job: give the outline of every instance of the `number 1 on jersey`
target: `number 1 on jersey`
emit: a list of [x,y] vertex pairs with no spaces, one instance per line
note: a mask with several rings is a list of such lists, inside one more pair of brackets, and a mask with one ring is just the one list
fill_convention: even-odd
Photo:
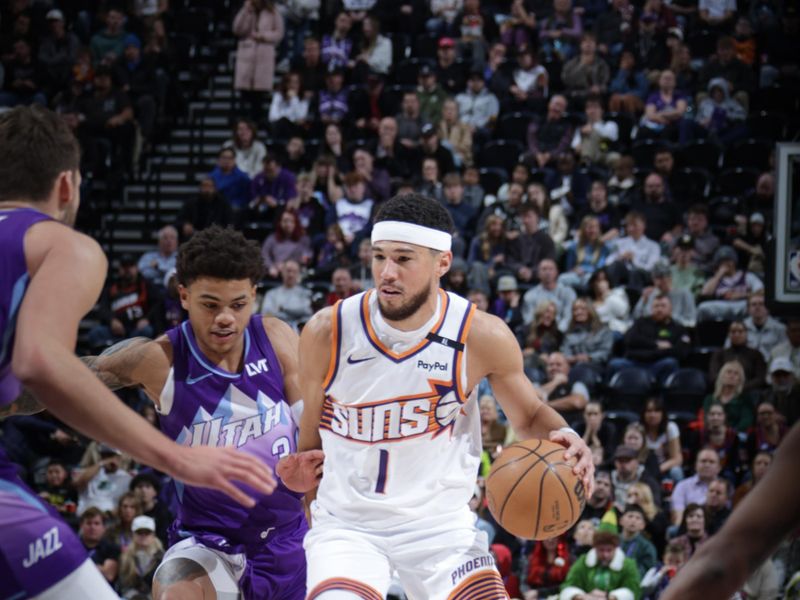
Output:
[[379,462],[378,475],[375,492],[381,494],[385,493],[385,489],[386,483],[389,454],[388,450],[381,449],[379,452]]

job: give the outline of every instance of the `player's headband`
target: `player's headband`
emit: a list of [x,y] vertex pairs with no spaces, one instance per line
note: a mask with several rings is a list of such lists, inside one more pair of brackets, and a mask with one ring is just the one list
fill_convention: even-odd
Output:
[[407,222],[397,221],[380,221],[374,225],[371,238],[372,243],[383,241],[405,242],[433,249],[439,251],[451,251],[452,236],[446,232],[439,230]]

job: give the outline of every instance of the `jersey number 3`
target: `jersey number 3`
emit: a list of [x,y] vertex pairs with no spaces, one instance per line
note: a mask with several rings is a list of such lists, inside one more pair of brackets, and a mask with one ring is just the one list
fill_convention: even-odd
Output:
[[388,450],[380,449],[379,454],[378,475],[375,490],[376,493],[384,494],[386,485],[389,454]]

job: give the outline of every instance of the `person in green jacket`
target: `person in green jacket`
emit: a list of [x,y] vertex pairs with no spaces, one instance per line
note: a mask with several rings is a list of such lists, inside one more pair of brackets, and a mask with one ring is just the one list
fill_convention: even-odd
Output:
[[562,585],[559,600],[640,600],[640,578],[639,571],[634,560],[626,557],[619,545],[620,539],[615,526],[602,522],[594,534],[592,550],[579,558],[569,571],[566,580]]
[[657,561],[657,553],[655,547],[643,534],[647,524],[646,516],[642,507],[637,504],[627,504],[619,521],[622,528],[620,547],[625,556],[634,560],[638,568],[641,578]]

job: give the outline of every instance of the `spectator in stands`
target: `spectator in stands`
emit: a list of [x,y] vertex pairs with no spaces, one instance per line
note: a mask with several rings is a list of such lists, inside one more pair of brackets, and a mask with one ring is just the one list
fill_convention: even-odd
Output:
[[618,515],[614,503],[615,492],[614,492],[611,472],[606,469],[601,467],[595,473],[595,486],[593,492],[586,500],[584,509],[579,519],[578,528],[582,521],[589,521],[594,526],[598,525],[607,513],[616,519]]
[[645,178],[643,196],[640,200],[633,203],[632,209],[643,214],[646,220],[646,226],[645,235],[652,240],[668,242],[680,232],[681,216],[680,208],[666,197],[664,179],[658,173],[651,173]]
[[483,312],[488,312],[489,304],[488,294],[480,289],[471,289],[467,295],[467,299],[472,303],[476,305],[477,309]]
[[549,75],[544,66],[539,63],[538,55],[533,47],[524,47],[518,52],[517,67],[513,72],[508,92],[510,95],[504,103],[504,112],[527,110],[539,113],[541,112],[549,92]]
[[686,505],[680,522],[681,528],[685,533],[671,540],[671,544],[681,545],[684,547],[686,556],[690,558],[692,554],[696,551],[697,547],[707,540],[709,536],[706,526],[706,520],[705,511],[701,502],[693,502]]
[[637,504],[627,504],[623,510],[620,519],[621,532],[620,549],[624,552],[625,556],[634,560],[639,571],[640,577],[644,575],[648,570],[654,566],[657,560],[657,554],[655,546],[643,534],[647,523],[647,519],[643,509]]
[[138,597],[135,594],[148,596],[151,591],[154,574],[164,555],[164,549],[162,543],[155,534],[155,523],[151,517],[142,515],[135,518],[133,522],[133,543],[121,553],[119,561],[119,574],[118,589],[124,598]]
[[691,236],[693,253],[693,261],[700,270],[707,274],[713,273],[714,256],[720,245],[720,239],[709,229],[709,215],[707,206],[703,204],[694,204],[688,208],[687,217],[687,224],[684,234]]
[[161,502],[158,497],[161,489],[161,482],[155,474],[150,472],[143,472],[135,476],[130,482],[129,490],[134,493],[141,503],[142,513],[156,521],[154,530],[159,539],[166,544],[168,529],[173,521],[173,517],[165,503]]
[[247,174],[240,170],[236,165],[236,152],[231,148],[222,148],[219,152],[217,165],[209,174],[209,178],[214,181],[216,191],[228,201],[235,213],[247,208],[253,196],[251,192],[251,181]]
[[652,304],[655,297],[660,293],[669,296],[672,307],[672,318],[681,325],[687,328],[693,328],[696,323],[696,307],[693,295],[687,289],[674,286],[671,266],[659,260],[651,270],[653,285],[644,288],[640,297],[633,311],[633,318],[638,319],[652,313]]
[[[702,89],[706,89],[711,81],[718,78],[724,78],[730,85],[729,91],[745,109],[749,107],[749,96],[756,88],[756,81],[752,69],[737,57],[734,39],[727,36],[721,36],[717,42],[715,55],[711,57],[701,72],[699,83]],[[727,3],[729,0],[714,0],[718,2]]]
[[302,57],[295,62],[292,66],[293,70],[300,74],[304,99],[309,100],[323,88],[326,69],[326,65],[322,60],[321,53],[320,40],[314,36],[305,38],[303,45]]
[[196,232],[215,224],[225,227],[233,223],[234,219],[233,209],[227,199],[217,192],[216,185],[213,179],[208,176],[201,180],[199,193],[197,197],[185,201],[178,213],[176,220],[176,224],[184,241],[188,239]]
[[123,551],[133,542],[133,532],[132,528],[133,520],[138,516],[142,514],[142,506],[141,501],[135,493],[131,492],[126,492],[119,498],[115,515],[115,519],[112,526],[107,529],[105,537]]
[[693,430],[695,434],[687,440],[687,447],[691,456],[697,457],[700,451],[707,447],[712,448],[719,455],[721,473],[732,479],[739,465],[740,451],[741,446],[737,432],[727,424],[725,408],[719,401],[714,401],[702,411],[702,420],[692,427],[700,427]]
[[178,245],[178,232],[175,227],[168,225],[158,230],[158,249],[146,252],[141,256],[138,262],[138,269],[142,276],[157,288],[163,288],[165,277],[171,270],[175,269]]
[[756,420],[748,435],[745,445],[746,455],[753,458],[758,452],[768,452],[774,454],[783,439],[788,431],[786,424],[782,421],[772,401],[762,399],[756,407]]
[[268,154],[264,157],[262,171],[253,179],[250,185],[249,195],[253,199],[249,201],[249,210],[262,218],[270,219],[277,217],[289,201],[297,196],[296,179],[295,174],[281,166],[279,158],[274,154]]
[[652,451],[657,458],[661,477],[667,477],[675,481],[683,480],[683,473],[682,466],[683,462],[682,449],[679,429],[676,423],[668,418],[662,401],[656,397],[651,397],[645,404],[641,417],[641,421],[644,427],[645,439],[646,446]]
[[568,97],[576,104],[583,102],[590,95],[598,96],[606,93],[611,76],[608,64],[598,54],[595,34],[586,31],[581,37],[579,54],[566,61],[562,69],[561,77]]
[[534,310],[544,301],[551,301],[555,304],[557,311],[556,322],[560,330],[566,330],[572,315],[572,303],[577,299],[574,289],[559,282],[558,270],[555,260],[544,258],[539,263],[537,271],[539,283],[524,294],[523,301],[523,319],[525,323],[533,322]]
[[641,583],[641,587],[644,599],[658,600],[663,592],[685,563],[687,559],[686,555],[686,551],[683,545],[669,543],[663,553],[663,562],[655,565],[643,577]]
[[478,210],[482,207],[484,202],[485,192],[480,182],[480,175],[477,167],[473,165],[466,168],[463,173],[464,195],[465,201],[472,205]]
[[432,157],[422,158],[421,171],[417,179],[417,183],[415,187],[416,192],[435,199],[441,202],[443,197],[443,188],[438,161]]
[[580,162],[585,165],[598,164],[613,164],[619,157],[619,153],[611,151],[611,146],[619,139],[619,129],[617,123],[611,120],[604,120],[602,98],[594,95],[588,95],[585,101],[584,108],[586,120],[585,124],[575,129],[571,145],[572,150],[580,157]]
[[497,404],[493,396],[487,394],[480,397],[479,402],[479,408],[482,434],[481,438],[482,442],[483,450],[488,453],[492,461],[496,458],[506,441],[507,427],[498,421],[498,415]]
[[359,147],[353,151],[353,169],[363,177],[366,188],[366,195],[372,198],[378,202],[388,200],[391,194],[389,173],[381,167],[375,167],[373,156],[364,147]]
[[790,360],[796,374],[800,373],[800,318],[793,316],[787,320],[787,327],[786,329],[787,337],[786,341],[774,347],[771,352],[771,360],[781,357],[786,358]]
[[540,48],[547,58],[553,58],[562,63],[566,62],[577,53],[583,30],[583,26],[580,11],[574,9],[571,0],[553,0],[553,8],[551,14],[541,21],[539,33]]
[[661,72],[658,81],[658,89],[650,94],[645,105],[645,112],[640,122],[638,137],[643,138],[678,139],[681,144],[686,143],[690,137],[690,127],[684,117],[688,107],[688,102],[683,92],[676,89],[676,76],[670,69],[666,69]]
[[745,433],[752,424],[753,420],[753,405],[751,395],[743,390],[746,380],[744,370],[741,364],[735,360],[723,364],[716,379],[713,393],[705,397],[703,409],[707,411],[712,402],[716,401],[722,404],[725,410],[727,422],[738,432]]
[[165,95],[158,90],[164,86],[160,84],[155,61],[151,55],[142,55],[142,46],[140,38],[133,34],[128,34],[124,40],[123,55],[113,64],[113,74],[115,83],[123,91],[128,94],[135,109],[135,115],[142,137],[147,141],[151,139],[153,134],[157,115],[159,110],[159,98]]
[[505,261],[508,254],[510,243],[508,239],[505,220],[500,216],[492,214],[487,217],[480,233],[473,238],[470,245],[468,260],[470,266],[469,279],[471,287],[489,291],[489,281],[494,279],[501,271],[505,270]]
[[139,271],[136,258],[130,254],[125,254],[120,259],[115,280],[107,286],[101,299],[99,312],[101,324],[93,328],[89,334],[89,342],[93,349],[102,349],[125,338],[141,336],[153,337],[153,330],[148,317],[158,294],[154,287]]
[[520,301],[521,297],[516,278],[512,275],[503,275],[498,278],[496,287],[497,297],[490,307],[490,312],[503,320],[513,332],[523,324],[520,307]]
[[[374,282],[371,271],[372,261],[372,247],[370,239],[364,237],[359,244],[358,249],[358,262],[351,266],[349,270],[353,283],[353,287],[365,291],[374,287]],[[448,274],[452,274],[455,266],[452,266]]]
[[752,293],[763,289],[763,284],[758,277],[737,267],[738,258],[734,249],[729,246],[721,246],[714,255],[714,264],[715,272],[706,282],[703,287],[701,293],[707,300],[698,305],[698,321],[707,320],[732,319],[743,316],[746,310],[748,297]]
[[560,248],[565,241],[569,232],[569,225],[563,207],[558,203],[552,203],[548,190],[542,183],[536,182],[531,182],[526,189],[526,201],[537,206],[540,212],[540,227],[545,230],[556,245]]
[[284,27],[283,18],[272,0],[247,0],[234,18],[232,30],[238,39],[235,65],[234,88],[239,91],[243,99],[250,104],[250,115],[255,120],[260,119],[264,92],[271,92],[273,87],[276,59],[276,49],[284,37]]
[[113,584],[118,575],[120,551],[118,547],[104,538],[106,530],[105,515],[99,508],[92,506],[84,511],[80,517],[79,536],[91,559],[108,582]]
[[608,86],[611,96],[609,100],[609,110],[613,112],[624,112],[630,115],[639,115],[643,110],[648,91],[648,82],[644,72],[638,69],[634,53],[629,50],[624,50],[620,57],[619,67]]
[[331,282],[332,288],[331,292],[327,295],[326,300],[327,305],[331,306],[340,300],[343,300],[359,292],[357,287],[354,283],[350,271],[344,267],[335,269],[331,277]]
[[501,24],[500,33],[500,39],[503,45],[511,47],[527,47],[534,43],[538,39],[537,24],[537,18],[535,10],[530,10],[525,4],[524,0],[514,0],[511,5],[509,18]]
[[401,107],[401,112],[397,115],[395,119],[397,127],[397,138],[402,145],[408,149],[415,149],[418,147],[421,134],[421,130],[424,123],[421,115],[419,98],[416,92],[412,91],[404,92]]
[[311,156],[306,151],[305,143],[302,137],[296,135],[289,138],[285,148],[285,156],[283,164],[289,171],[296,175],[311,168]]
[[349,100],[350,113],[356,130],[355,135],[360,138],[365,137],[372,138],[378,133],[380,122],[385,118],[396,114],[399,98],[385,86],[385,76],[379,73],[370,71],[366,76],[366,89],[353,91]]
[[247,119],[238,119],[233,130],[233,138],[223,143],[223,148],[231,148],[235,151],[236,166],[252,179],[261,171],[264,159],[267,153],[265,145],[257,139],[257,128],[254,122]]
[[522,223],[522,229],[519,236],[513,241],[510,247],[506,265],[516,276],[518,280],[527,283],[532,283],[537,280],[536,276],[540,262],[545,259],[555,260],[556,252],[554,243],[545,230],[541,229],[539,208],[535,204],[525,203],[519,208],[519,213]]
[[437,123],[441,118],[441,112],[443,103],[449,96],[442,86],[438,83],[436,71],[427,63],[423,63],[418,70],[417,77],[418,84],[416,90],[420,106],[420,112],[423,122],[430,123]]
[[646,483],[638,482],[629,486],[626,500],[626,504],[635,504],[641,507],[645,514],[646,520],[645,532],[658,551],[665,546],[667,528],[669,525],[669,520],[663,509],[655,504],[651,489]]
[[351,57],[353,49],[353,42],[350,36],[352,25],[352,18],[348,13],[343,11],[338,13],[335,18],[333,30],[331,34],[324,35],[322,39],[321,51],[322,61],[327,67],[347,68],[351,68],[355,65]]
[[620,547],[620,541],[616,526],[601,522],[593,537],[593,548],[586,554],[581,556],[570,569],[566,579],[562,585],[559,600],[575,600],[601,598],[616,598],[620,600],[632,600],[639,597],[640,589],[640,577],[635,561],[627,557]]
[[563,533],[561,536],[550,538],[535,542],[528,557],[526,581],[533,588],[534,592],[544,597],[557,593],[560,585],[566,578],[570,568],[571,560],[569,546],[566,537]]
[[613,453],[616,447],[616,429],[613,423],[605,419],[601,401],[591,400],[586,405],[583,411],[583,419],[573,424],[575,430],[592,450],[594,465],[598,466],[604,463]]
[[590,398],[589,390],[582,381],[569,382],[570,365],[566,357],[561,352],[552,352],[547,359],[547,380],[538,389],[540,393],[549,406],[560,413],[569,422],[580,417]]
[[111,7],[106,14],[105,19],[105,28],[91,36],[90,44],[92,59],[95,66],[102,64],[107,66],[112,64],[116,59],[122,56],[124,48],[124,41],[127,35],[124,27],[125,19],[125,14],[119,7]]
[[[272,134],[276,137],[287,138],[304,132],[309,120],[309,100],[303,90],[301,76],[299,72],[289,72],[282,77],[280,83],[271,100],[268,118]],[[261,167],[259,161],[257,169]]]
[[523,163],[516,164],[511,172],[511,178],[500,186],[496,193],[497,201],[503,203],[508,201],[509,191],[510,186],[515,183],[519,184],[524,190],[528,183],[530,178],[530,170],[528,166]]
[[680,360],[684,359],[688,353],[690,340],[689,335],[685,328],[672,319],[672,307],[670,297],[660,293],[653,299],[651,316],[637,319],[624,336],[624,358],[613,358],[609,363],[609,368],[612,373],[626,367],[635,366],[647,369],[656,381],[663,383],[668,375],[678,369]]
[[375,15],[367,15],[362,22],[362,30],[361,51],[355,58],[356,68],[365,71],[387,75],[392,67],[392,43],[390,39],[382,35],[380,22]]
[[613,336],[611,330],[601,321],[588,298],[577,298],[572,305],[572,319],[566,331],[561,350],[571,366],[580,363],[587,364],[597,369],[600,374],[611,353],[613,344]]
[[523,334],[523,353],[526,372],[531,380],[539,383],[545,379],[546,363],[549,354],[560,349],[564,336],[557,323],[557,312],[556,303],[551,300],[542,300],[536,305],[532,315],[532,321]]
[[300,266],[296,261],[288,260],[283,263],[281,271],[281,285],[271,289],[265,294],[259,312],[264,315],[273,316],[281,319],[296,329],[312,316],[311,301],[311,291],[301,285],[300,276]]
[[374,200],[366,196],[366,186],[363,176],[357,172],[350,172],[343,179],[345,195],[332,206],[329,213],[328,222],[335,221],[340,226],[347,244],[352,243],[355,238],[370,222],[376,204]]
[[574,153],[570,149],[556,155],[555,169],[545,169],[545,184],[549,191],[552,201],[561,204],[567,214],[575,214],[584,210],[587,202],[587,194],[591,183],[589,177],[577,166]]
[[632,209],[624,218],[625,235],[610,242],[611,253],[608,259],[608,269],[617,283],[626,283],[631,287],[642,289],[650,280],[652,271],[661,257],[661,250],[659,244],[645,235],[647,221],[643,214]]
[[712,448],[705,448],[698,453],[695,464],[695,475],[682,480],[676,484],[671,497],[671,522],[675,525],[679,524],[686,525],[686,518],[690,512],[690,507],[694,504],[701,506],[705,504],[709,486],[718,476],[721,470],[719,454]]
[[288,260],[294,261],[301,265],[307,266],[310,262],[312,257],[311,243],[303,228],[295,211],[287,209],[280,214],[275,230],[265,240],[262,246],[262,254],[269,278],[275,279],[279,277],[283,264]]
[[462,122],[459,117],[457,102],[450,97],[442,103],[442,117],[437,126],[437,134],[443,145],[452,152],[456,167],[462,168],[473,164],[473,140],[470,126]]
[[316,269],[316,274],[318,278],[328,277],[338,266],[348,266],[350,263],[350,257],[347,243],[341,228],[338,223],[333,223],[327,226],[325,240],[317,252]]
[[473,133],[481,131],[484,138],[488,136],[488,129],[496,119],[499,113],[499,102],[497,96],[490,91],[486,87],[482,69],[472,68],[469,74],[466,89],[455,97],[457,103],[460,122],[470,127]]
[[644,473],[649,476],[652,480],[657,482],[661,480],[661,475],[655,453],[647,446],[644,426],[638,422],[632,422],[627,425],[623,434],[622,443],[626,446],[636,450],[639,463],[644,467]]
[[437,77],[443,88],[450,95],[456,94],[464,90],[466,81],[464,69],[462,65],[456,61],[456,47],[455,40],[450,37],[441,37],[438,42],[436,62],[436,71]]
[[445,205],[453,220],[455,227],[455,232],[457,236],[464,240],[474,232],[475,224],[478,215],[474,206],[464,202],[464,188],[460,175],[456,172],[445,175],[443,182],[443,197]]
[[770,364],[769,375],[767,379],[770,385],[768,389],[763,392],[761,399],[771,401],[790,428],[800,419],[800,387],[791,362],[787,357],[779,357],[772,360]]
[[337,169],[341,174],[351,170],[351,166],[350,162],[351,156],[347,153],[345,143],[343,132],[343,124],[335,122],[329,122],[324,128],[324,134],[319,152],[324,156],[328,156],[334,158]]
[[[349,113],[349,103],[347,91],[344,88],[344,73],[342,67],[331,64],[328,68],[325,78],[325,88],[320,91],[317,100],[316,113],[319,120],[324,127],[332,123],[340,126]],[[327,127],[325,133],[327,138]]]
[[443,146],[440,141],[437,131],[437,127],[431,123],[426,123],[421,130],[421,140],[420,149],[423,160],[426,158],[431,158],[435,159],[438,165],[439,173],[443,176],[455,171],[455,165],[452,152]]
[[116,509],[119,498],[127,491],[132,477],[123,467],[123,463],[128,462],[118,450],[105,445],[95,444],[96,454],[90,446],[84,456],[85,466],[75,471],[73,478],[74,484],[79,493],[77,513],[81,515],[91,506],[109,514]]
[[705,282],[705,278],[703,274],[692,261],[694,254],[694,242],[691,235],[687,234],[683,234],[677,240],[677,242],[672,252],[673,259],[673,263],[670,269],[674,286],[677,289],[682,289],[688,291],[694,298],[698,297]]
[[78,494],[64,462],[59,458],[51,458],[48,463],[43,484],[37,485],[38,496],[48,502],[73,529],[77,525],[76,513]]
[[755,274],[763,279],[766,273],[767,251],[772,237],[765,225],[765,216],[761,213],[755,212],[750,214],[743,233],[740,228],[739,234],[733,240],[732,244],[739,256],[740,264],[745,265],[748,271]]
[[730,94],[729,84],[724,78],[718,77],[710,80],[707,87],[708,95],[700,102],[695,119],[694,133],[696,137],[709,138],[723,145],[727,145],[746,137],[748,132],[744,122],[747,115],[746,109],[735,99]]
[[716,477],[709,485],[706,497],[705,509],[707,521],[707,529],[710,535],[714,534],[720,529],[731,513],[730,502],[732,495],[732,487],[730,481],[722,477]]
[[540,125],[535,120],[529,125],[527,135],[528,147],[537,168],[543,168],[549,164],[559,155],[568,149],[573,135],[573,130],[569,121],[565,116],[567,101],[563,95],[553,95],[549,101],[545,121]]
[[769,452],[758,452],[752,460],[750,472],[750,479],[744,482],[736,488],[733,499],[733,507],[736,508],[750,491],[761,481],[771,465],[773,460],[773,455]]
[[736,361],[743,367],[746,381],[743,391],[750,392],[764,387],[767,368],[763,357],[759,351],[749,347],[747,341],[747,329],[742,321],[737,320],[730,323],[728,330],[728,337],[726,341],[726,347],[716,350],[712,355],[709,367],[709,379],[715,381],[723,365],[731,361]]
[[623,154],[612,168],[613,173],[607,182],[607,189],[610,203],[614,206],[618,206],[624,208],[629,208],[633,202],[635,193],[636,180],[634,176],[634,171],[635,163],[633,157]]
[[368,141],[367,148],[375,160],[375,165],[383,169],[392,177],[397,178],[411,176],[411,166],[408,161],[407,150],[398,139],[398,121],[393,117],[389,116],[381,119],[378,125],[377,139]]
[[81,43],[77,36],[72,31],[67,31],[63,12],[55,8],[48,11],[46,16],[48,33],[40,42],[37,57],[42,70],[42,81],[46,94],[52,98],[55,93],[68,87],[72,76],[72,68],[77,59]]
[[609,247],[601,239],[600,225],[596,218],[588,216],[581,220],[576,240],[567,244],[565,266],[567,271],[559,277],[559,282],[574,288],[585,286],[594,271],[605,266],[609,255]]
[[592,182],[589,193],[588,200],[588,205],[580,215],[580,219],[586,216],[591,216],[596,218],[599,222],[602,234],[601,240],[609,243],[613,246],[613,241],[620,235],[620,221],[619,212],[616,206],[612,206],[608,200],[608,190],[606,182],[599,179]]

